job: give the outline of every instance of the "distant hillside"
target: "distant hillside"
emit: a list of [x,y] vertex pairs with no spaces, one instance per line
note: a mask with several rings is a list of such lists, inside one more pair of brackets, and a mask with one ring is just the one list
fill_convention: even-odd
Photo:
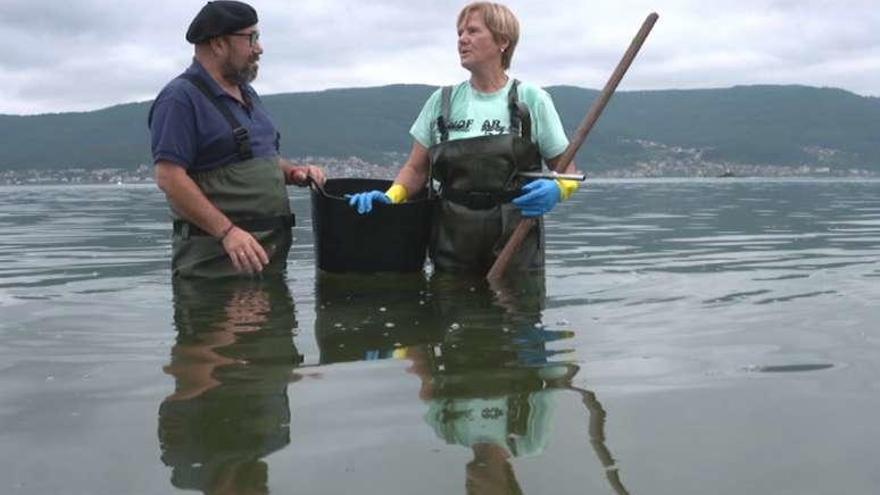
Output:
[[[835,167],[862,167],[880,171],[880,99],[863,97],[838,89],[797,86],[739,86],[727,89],[630,92],[615,96],[596,128],[596,134],[590,137],[592,148],[586,151],[601,165],[610,166],[620,158],[644,154],[645,150],[633,145],[631,140],[645,140],[666,145],[706,150],[702,155],[707,160],[778,165],[814,164]],[[577,88],[559,87],[552,90],[564,122],[573,125],[596,94]]]
[[[797,86],[741,86],[725,89],[621,92],[614,97],[577,159],[587,170],[612,170],[637,166],[684,148],[692,159],[723,163],[797,166],[802,165],[824,166],[832,169],[863,168],[880,174],[880,98],[863,97],[838,89]],[[394,85],[382,87],[332,90],[319,92],[270,95],[263,97],[282,133],[282,152],[288,156],[358,157],[381,165],[390,153],[407,153],[411,145],[408,129],[433,87],[417,85]],[[149,102],[120,105],[92,112],[23,116],[0,115],[0,170],[79,168],[128,168],[151,162],[146,118]],[[598,91],[564,86],[549,88],[569,134],[577,126]]]

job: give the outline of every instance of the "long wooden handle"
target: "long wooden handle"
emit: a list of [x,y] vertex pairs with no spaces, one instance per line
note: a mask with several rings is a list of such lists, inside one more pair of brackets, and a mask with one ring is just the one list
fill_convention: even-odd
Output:
[[[561,156],[554,171],[566,172],[575,155],[600,116],[626,72],[632,63],[655,23],[659,17],[657,13],[651,13],[647,17],[598,97],[591,106],[588,112],[576,131],[571,142]],[[527,218],[520,221],[486,276],[490,280],[498,280],[504,275],[514,255],[536,222],[535,218]]]

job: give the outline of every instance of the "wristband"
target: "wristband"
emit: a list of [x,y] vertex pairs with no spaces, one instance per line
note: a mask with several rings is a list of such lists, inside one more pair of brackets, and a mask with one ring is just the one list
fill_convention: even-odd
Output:
[[225,229],[223,231],[218,239],[222,242],[225,238],[232,230],[235,226],[235,224],[231,222],[230,221],[230,225]]

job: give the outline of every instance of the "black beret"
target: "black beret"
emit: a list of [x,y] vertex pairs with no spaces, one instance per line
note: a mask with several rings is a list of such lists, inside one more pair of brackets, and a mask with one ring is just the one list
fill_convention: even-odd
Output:
[[256,10],[246,3],[230,0],[210,1],[200,10],[191,23],[186,34],[186,41],[195,44],[201,43],[211,38],[232,33],[241,29],[257,24],[258,20]]

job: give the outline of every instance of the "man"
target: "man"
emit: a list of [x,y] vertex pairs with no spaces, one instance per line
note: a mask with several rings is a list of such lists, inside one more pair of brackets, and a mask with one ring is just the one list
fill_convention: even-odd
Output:
[[250,83],[257,75],[259,58],[263,51],[259,38],[257,12],[243,2],[218,0],[206,4],[191,22],[185,38],[196,47],[193,63],[182,75],[169,82],[156,98],[150,111],[149,124],[157,184],[166,195],[174,218],[172,271],[175,277],[213,277],[283,271],[292,239],[290,228],[293,224],[285,184],[304,186],[311,180],[322,183],[325,179],[322,169],[311,166],[295,166],[279,156],[280,135]]

